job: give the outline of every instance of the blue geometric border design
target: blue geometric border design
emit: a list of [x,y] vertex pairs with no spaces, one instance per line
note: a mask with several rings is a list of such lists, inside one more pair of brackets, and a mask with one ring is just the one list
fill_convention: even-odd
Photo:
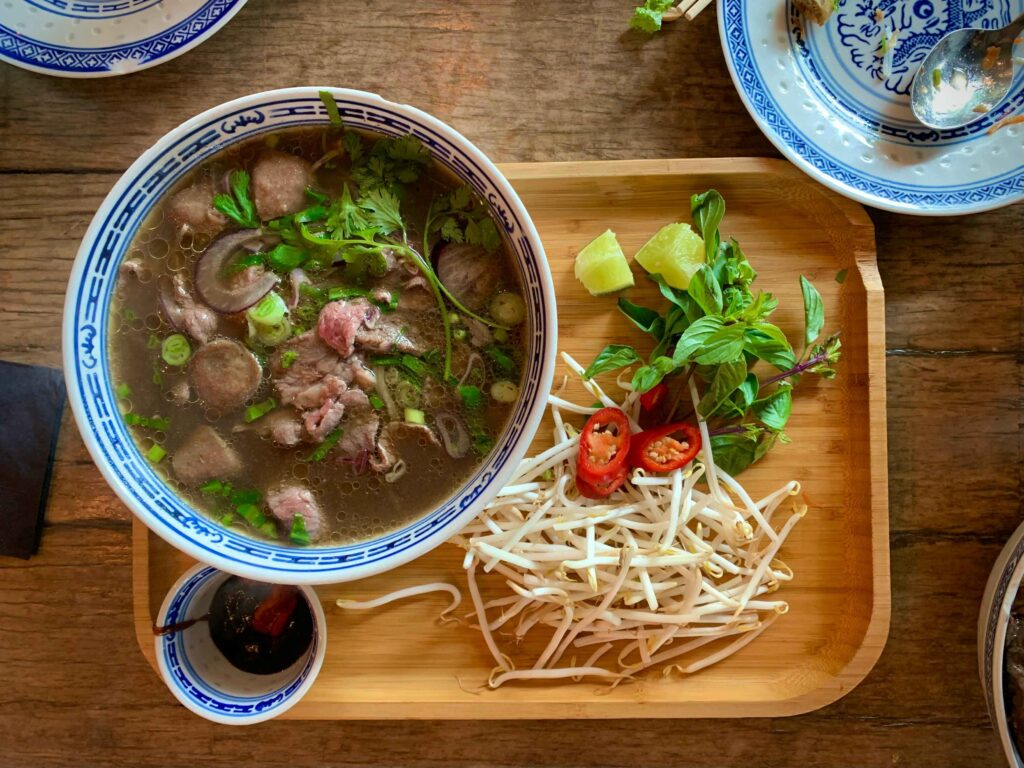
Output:
[[769,139],[785,154],[810,173],[845,187],[851,195],[869,204],[906,213],[954,214],[966,209],[979,210],[1024,200],[1024,162],[1005,174],[961,187],[929,187],[895,183],[855,169],[827,153],[791,121],[771,94],[757,65],[751,35],[748,6],[757,5],[763,10],[763,0],[719,0],[719,24],[723,47],[736,85],[747,107]]
[[28,37],[0,23],[0,58],[60,74],[109,74],[113,66],[127,59],[136,61],[140,65],[152,64],[161,59],[170,57],[215,29],[240,4],[244,4],[245,0],[208,0],[191,15],[173,27],[146,38],[117,46],[98,48],[83,48],[53,44]]
[[135,172],[102,220],[92,223],[99,230],[89,250],[81,255],[82,275],[69,298],[66,322],[74,322],[69,341],[69,385],[81,400],[85,420],[79,419],[80,430],[90,433],[101,455],[96,461],[112,472],[144,522],[179,548],[186,542],[230,570],[231,563],[284,575],[331,574],[344,581],[346,571],[395,558],[424,542],[455,533],[451,528],[501,477],[512,471],[513,447],[528,442],[530,423],[546,397],[545,381],[550,381],[554,353],[547,343],[546,311],[554,318],[555,310],[545,299],[546,264],[534,248],[514,205],[499,185],[475,159],[429,125],[382,106],[335,97],[345,125],[391,135],[414,135],[425,144],[433,156],[485,199],[504,226],[504,235],[516,254],[528,309],[529,357],[524,363],[523,395],[493,453],[453,496],[453,500],[421,519],[372,541],[337,547],[304,550],[252,539],[215,523],[176,496],[139,451],[118,411],[106,354],[109,312],[120,263],[136,230],[160,197],[191,169],[208,156],[232,144],[273,129],[328,122],[328,115],[319,97],[296,97],[245,106],[194,128]]

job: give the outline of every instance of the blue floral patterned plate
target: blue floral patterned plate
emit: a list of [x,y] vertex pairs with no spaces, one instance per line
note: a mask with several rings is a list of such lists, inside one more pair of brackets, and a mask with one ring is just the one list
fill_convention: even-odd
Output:
[[[947,32],[966,27],[1000,28],[1024,11],[1024,0],[844,0],[823,27],[802,18],[789,0],[719,0],[719,25],[723,47],[733,80],[751,115],[771,141],[800,168],[834,190],[867,205],[907,214],[952,215],[991,209],[1024,199],[1024,125],[1011,125],[990,131],[1001,118],[1024,113],[1024,66],[1018,67],[1009,99],[968,126],[954,131],[935,131],[914,120],[909,105],[908,88],[927,52]],[[885,62],[883,39],[895,41],[891,61]]]
[[241,9],[247,0],[1,0],[0,5],[0,60],[34,71],[57,76],[79,78],[105,77],[128,73],[157,65],[184,53],[213,35]]

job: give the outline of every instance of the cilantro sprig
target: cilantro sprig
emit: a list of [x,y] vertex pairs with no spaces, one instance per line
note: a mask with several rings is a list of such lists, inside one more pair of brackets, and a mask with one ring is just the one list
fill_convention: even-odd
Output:
[[[617,307],[629,320],[655,340],[655,346],[645,361],[633,347],[620,344],[607,345],[584,373],[586,379],[641,363],[632,376],[634,391],[645,393],[667,378],[693,376],[700,392],[699,416],[709,422],[715,459],[727,472],[736,473],[762,458],[775,443],[789,440],[783,431],[791,413],[793,389],[804,375],[834,378],[842,347],[837,333],[820,341],[825,324],[824,306],[819,292],[803,275],[800,279],[805,318],[802,350],[799,356],[783,331],[769,320],[779,304],[772,294],[752,289],[757,275],[736,240],[723,242],[718,230],[725,213],[725,201],[717,191],[713,190],[691,197],[691,219],[706,245],[706,262],[693,276],[686,290],[673,289],[658,274],[650,275],[669,305],[665,314],[620,297]],[[760,376],[752,368],[760,362],[776,369],[777,374]]]
[[250,176],[246,171],[235,169],[229,175],[230,194],[223,193],[215,195],[213,199],[213,206],[241,227],[249,229],[259,227],[260,221],[250,194]]

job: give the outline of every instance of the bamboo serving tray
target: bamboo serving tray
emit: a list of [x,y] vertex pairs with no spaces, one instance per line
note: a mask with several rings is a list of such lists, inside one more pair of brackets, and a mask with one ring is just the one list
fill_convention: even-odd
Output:
[[[491,719],[785,716],[806,712],[836,701],[864,679],[884,647],[890,616],[883,292],[876,265],[872,224],[861,207],[817,185],[788,163],[763,158],[518,164],[501,167],[529,208],[550,259],[558,300],[560,348],[586,364],[607,342],[630,342],[645,351],[651,342],[616,311],[612,298],[592,299],[573,277],[573,256],[585,243],[610,226],[629,255],[664,223],[689,219],[689,195],[716,187],[728,202],[722,235],[737,238],[759,274],[755,287],[775,293],[781,304],[773,318],[794,340],[802,335],[803,312],[798,276],[804,274],[819,288],[826,306],[826,333],[841,327],[843,348],[839,377],[830,382],[807,379],[801,386],[787,430],[792,439],[742,476],[755,497],[792,479],[801,481],[810,509],[780,553],[797,576],[777,594],[791,609],[752,644],[722,663],[687,678],[656,673],[612,690],[598,683],[509,684],[497,690],[479,690],[493,665],[477,629],[435,621],[448,597],[430,594],[370,611],[344,612],[333,605],[338,597],[361,599],[424,582],[449,581],[463,587],[462,551],[448,544],[398,570],[360,582],[316,587],[329,618],[327,657],[315,686],[285,717],[296,719]],[[134,521],[133,584],[136,634],[143,654],[156,669],[151,625],[167,590],[192,562]],[[653,307],[664,304],[653,284],[639,276],[630,297]],[[535,440],[535,449],[550,443],[547,422]],[[565,396],[585,397],[575,380]],[[842,285],[834,278],[843,269],[847,275]],[[556,383],[566,370],[560,360]]]

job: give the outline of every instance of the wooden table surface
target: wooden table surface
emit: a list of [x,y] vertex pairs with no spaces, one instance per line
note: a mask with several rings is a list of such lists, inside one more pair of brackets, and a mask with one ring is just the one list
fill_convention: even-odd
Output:
[[[835,705],[801,717],[742,721],[268,723],[252,730],[215,726],[190,715],[176,703],[138,651],[131,622],[130,515],[101,480],[69,416],[65,415],[41,552],[29,561],[0,558],[0,766],[317,765],[550,766],[998,766],[1003,762],[986,713],[977,674],[974,626],[990,564],[1021,517],[1022,471],[1021,387],[1024,335],[1024,205],[958,219],[917,219],[871,211],[886,294],[893,613],[889,644],[868,679]],[[59,80],[0,65],[0,358],[59,367],[62,306],[67,273],[90,218],[120,173],[168,128],[215,104],[257,90],[303,84],[328,84],[366,89],[425,109],[457,127],[497,161],[778,155],[746,113],[727,74],[712,10],[647,42],[625,33],[631,0],[558,3],[553,0],[251,0],[233,21],[213,39],[170,63],[132,76],[90,81]]]

